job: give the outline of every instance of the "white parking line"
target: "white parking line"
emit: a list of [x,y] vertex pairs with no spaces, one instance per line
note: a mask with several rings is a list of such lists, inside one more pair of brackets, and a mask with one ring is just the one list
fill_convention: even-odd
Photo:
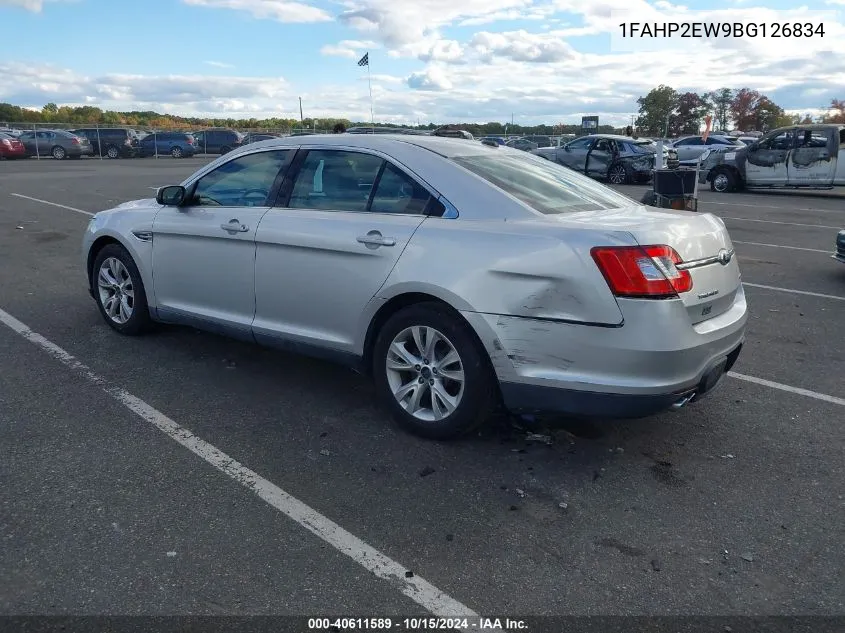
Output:
[[714,205],[740,207],[757,208],[773,209],[789,211],[821,212],[830,213],[841,213],[841,211],[837,209],[804,208],[794,207],[787,207],[759,204],[729,203],[731,202],[720,202],[705,200],[702,204],[709,205]]
[[69,210],[89,216],[94,216],[95,214],[81,209],[48,201],[16,193],[10,193],[9,195],[16,197],[25,199],[36,202]]
[[269,504],[378,577],[398,588],[401,592],[436,616],[447,617],[461,616],[478,617],[476,613],[416,574],[409,578],[405,575],[408,568],[391,559],[318,512],[200,438],[142,400],[120,388],[110,386],[110,382],[98,375],[71,354],[31,329],[0,308],[0,322],[56,359],[72,371],[100,388],[131,411],[163,432],[172,439],[239,483]]
[[734,378],[745,381],[791,393],[797,394],[834,404],[845,406],[845,399],[809,390],[767,380],[730,371],[728,375]]
[[733,217],[727,216],[719,216],[723,219],[751,222],[776,224],[777,225],[783,225],[807,227],[820,228],[824,229],[841,230],[841,228],[832,226],[812,224],[795,223],[789,222],[766,220]]
[[746,286],[771,290],[789,293],[811,296],[822,298],[845,301],[845,297],[820,293],[806,291],[772,286],[747,282],[743,282],[743,286]]
[[794,250],[813,252],[827,254],[831,254],[833,250],[825,250],[781,245],[734,240],[733,243],[766,247],[780,248]]

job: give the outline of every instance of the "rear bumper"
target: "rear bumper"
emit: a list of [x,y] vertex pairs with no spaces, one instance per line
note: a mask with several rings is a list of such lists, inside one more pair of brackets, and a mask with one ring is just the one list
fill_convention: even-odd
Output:
[[640,417],[664,410],[686,397],[698,399],[711,390],[714,371],[718,376],[725,371],[720,365],[733,365],[744,340],[747,318],[747,306],[743,289],[739,286],[729,308],[724,313],[692,326],[686,307],[681,300],[652,301],[631,299],[618,301],[626,322],[615,328],[473,313],[464,313],[488,351],[507,407],[519,411],[545,411],[587,416]]
[[725,356],[714,359],[704,372],[698,384],[693,387],[667,393],[649,394],[624,394],[574,390],[527,384],[504,382],[500,384],[504,404],[507,409],[516,413],[552,413],[583,417],[617,419],[635,419],[647,417],[674,409],[679,409],[691,402],[699,400],[714,390],[739,357],[743,344],[741,343]]

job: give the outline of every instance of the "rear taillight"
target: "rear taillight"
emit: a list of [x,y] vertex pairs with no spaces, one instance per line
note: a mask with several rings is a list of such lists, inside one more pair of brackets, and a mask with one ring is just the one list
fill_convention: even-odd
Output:
[[189,139],[186,139],[188,144],[191,145],[193,145],[195,141],[195,139],[191,138],[187,138]]
[[80,139],[77,137],[72,137],[71,139],[71,143],[75,145],[81,144],[80,143]]
[[690,273],[685,270],[678,270],[675,266],[683,261],[675,250],[664,244],[638,247],[596,247],[591,250],[591,254],[615,296],[626,297],[657,298],[675,297],[679,294],[691,290],[693,285]]

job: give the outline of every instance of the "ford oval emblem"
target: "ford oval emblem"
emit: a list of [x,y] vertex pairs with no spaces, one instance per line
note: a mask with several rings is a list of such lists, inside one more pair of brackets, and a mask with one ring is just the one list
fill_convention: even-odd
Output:
[[726,249],[721,249],[717,255],[718,262],[723,265],[727,265],[731,260],[733,256],[733,252]]

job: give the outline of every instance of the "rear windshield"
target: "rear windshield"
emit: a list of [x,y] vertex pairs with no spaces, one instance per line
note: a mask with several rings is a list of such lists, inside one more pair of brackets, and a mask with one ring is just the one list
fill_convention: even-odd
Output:
[[452,157],[454,162],[543,214],[557,214],[621,208],[635,204],[632,200],[568,168],[535,156],[510,156],[502,154],[496,156],[478,155]]

